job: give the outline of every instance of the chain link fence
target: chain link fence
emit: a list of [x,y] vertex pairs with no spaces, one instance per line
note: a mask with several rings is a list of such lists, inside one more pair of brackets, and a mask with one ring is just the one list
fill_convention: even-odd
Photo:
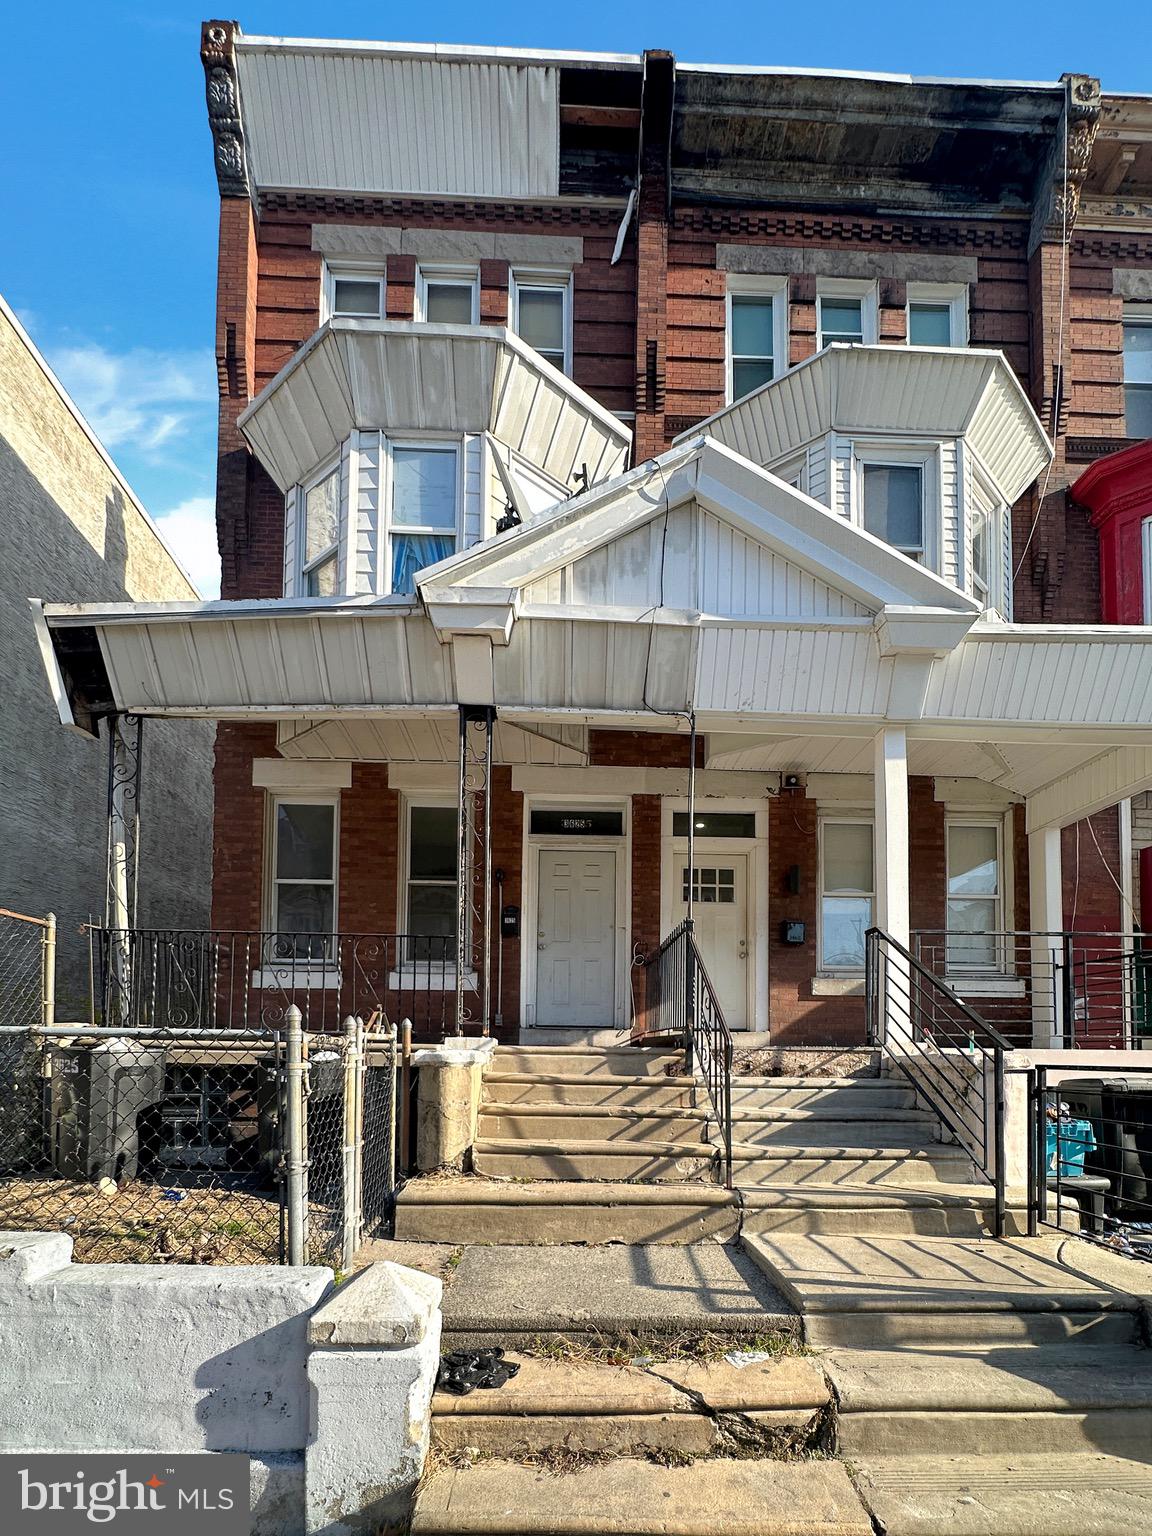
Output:
[[0,1025],[29,1028],[54,1022],[56,921],[55,916],[35,917],[0,908]]
[[283,1027],[222,1030],[0,1025],[0,1229],[67,1231],[78,1261],[222,1264],[312,1262],[348,1269],[363,1236],[379,1234],[390,1217],[395,1184],[395,1034],[350,1018],[341,1033],[308,1034],[292,1007]]

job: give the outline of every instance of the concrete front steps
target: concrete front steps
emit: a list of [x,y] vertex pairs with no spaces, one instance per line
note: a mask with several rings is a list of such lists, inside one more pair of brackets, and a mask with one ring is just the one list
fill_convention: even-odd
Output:
[[833,1462],[773,1462],[716,1459],[685,1466],[664,1466],[637,1458],[624,1458],[562,1474],[513,1462],[493,1460],[460,1469],[448,1467],[434,1473],[419,1489],[411,1529],[413,1536],[598,1536],[812,1536],[873,1536],[874,1528],[843,1466]]

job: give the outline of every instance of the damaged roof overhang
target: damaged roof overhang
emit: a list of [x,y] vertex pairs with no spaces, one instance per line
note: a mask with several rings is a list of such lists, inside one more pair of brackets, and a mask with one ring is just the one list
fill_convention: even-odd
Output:
[[1028,210],[1064,108],[1065,85],[943,81],[766,71],[734,72],[679,66],[677,72],[672,151],[673,192],[680,198],[763,202],[765,185],[771,186],[771,200],[814,206],[850,199],[858,208],[957,211],[988,208]]

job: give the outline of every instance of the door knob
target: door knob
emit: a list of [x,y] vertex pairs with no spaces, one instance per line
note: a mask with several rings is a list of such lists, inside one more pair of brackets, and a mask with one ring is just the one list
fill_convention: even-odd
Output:
[[746,941],[741,941],[738,947],[738,958],[742,959],[746,959],[748,955],[747,945]]
[[546,942],[538,942],[538,950],[541,951],[546,950],[547,946]]

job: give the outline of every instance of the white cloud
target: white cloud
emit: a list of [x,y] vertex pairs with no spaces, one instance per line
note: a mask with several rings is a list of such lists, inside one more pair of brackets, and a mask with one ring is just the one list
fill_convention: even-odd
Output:
[[168,352],[138,347],[122,353],[114,353],[94,342],[54,348],[50,359],[57,374],[109,451],[126,445],[146,454],[168,445],[202,422],[205,411],[216,399],[213,355],[208,349]]
[[218,597],[220,588],[220,562],[218,553],[214,498],[206,496],[196,496],[188,499],[167,511],[156,514],[155,521],[174,554],[187,571],[204,597]]

